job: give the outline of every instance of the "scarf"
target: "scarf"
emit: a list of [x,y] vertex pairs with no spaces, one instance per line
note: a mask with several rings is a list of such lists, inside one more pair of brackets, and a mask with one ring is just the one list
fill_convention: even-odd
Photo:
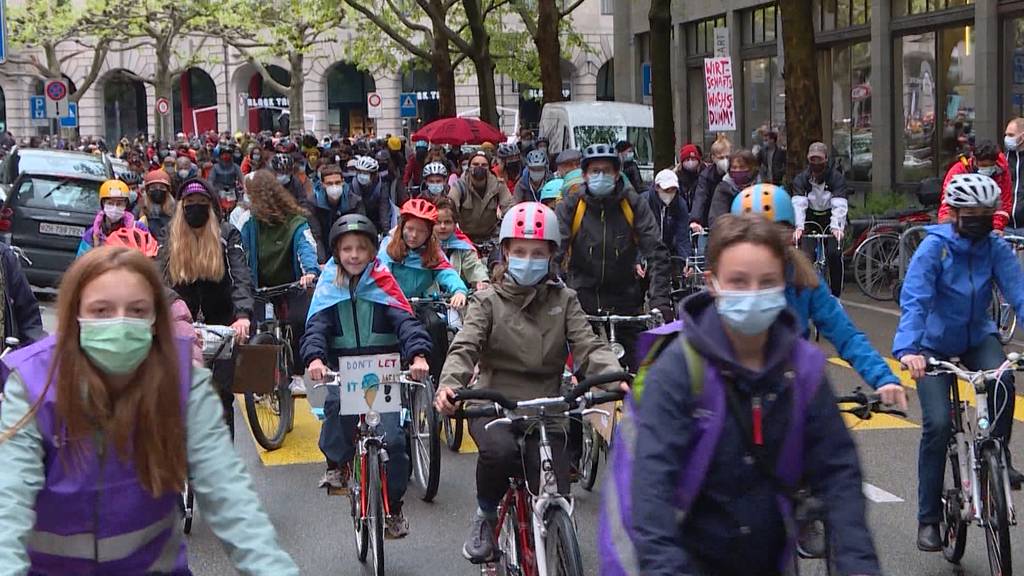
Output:
[[332,256],[324,266],[318,281],[307,316],[307,321],[320,311],[353,299],[361,299],[388,306],[413,314],[413,310],[390,271],[379,258],[368,264],[360,277],[353,295],[348,286],[342,287],[337,285],[336,280],[340,269]]

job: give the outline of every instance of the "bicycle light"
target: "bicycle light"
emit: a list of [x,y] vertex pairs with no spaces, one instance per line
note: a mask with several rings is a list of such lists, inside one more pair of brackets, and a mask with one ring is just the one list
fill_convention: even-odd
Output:
[[624,358],[625,353],[625,349],[620,343],[616,342],[612,342],[610,345],[611,349],[618,359]]
[[381,418],[380,414],[376,411],[370,410],[364,415],[366,425],[372,428],[376,427],[380,424]]

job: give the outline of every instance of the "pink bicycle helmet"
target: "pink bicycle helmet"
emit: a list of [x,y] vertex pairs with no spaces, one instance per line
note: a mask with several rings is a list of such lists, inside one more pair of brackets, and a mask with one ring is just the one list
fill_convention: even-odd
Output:
[[553,210],[538,202],[525,202],[514,206],[503,216],[500,232],[499,241],[503,242],[507,239],[522,239],[545,240],[558,244],[561,239],[558,220]]

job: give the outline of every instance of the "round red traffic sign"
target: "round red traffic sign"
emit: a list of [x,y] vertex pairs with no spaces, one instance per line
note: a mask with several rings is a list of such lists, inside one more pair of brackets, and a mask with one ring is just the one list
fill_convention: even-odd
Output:
[[370,93],[368,96],[368,103],[369,107],[375,108],[381,106],[382,100],[378,93]]
[[167,98],[162,97],[157,99],[157,103],[156,104],[158,113],[162,115],[167,115],[170,111],[170,103]]
[[50,80],[45,87],[45,92],[48,98],[55,101],[63,100],[67,95],[67,87],[62,80]]

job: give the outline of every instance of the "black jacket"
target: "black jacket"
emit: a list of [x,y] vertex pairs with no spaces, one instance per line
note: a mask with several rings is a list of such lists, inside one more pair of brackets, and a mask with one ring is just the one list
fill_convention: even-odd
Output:
[[685,199],[681,194],[682,184],[680,190],[669,204],[665,205],[657,194],[652,189],[641,196],[649,205],[661,231],[662,242],[668,249],[671,256],[684,258],[691,255],[691,246],[689,225],[689,214]]
[[644,192],[646,190],[646,186],[642,178],[638,164],[634,161],[624,162],[622,166],[622,174],[626,176],[634,190],[640,193]]
[[[228,325],[241,318],[253,319],[254,299],[251,271],[242,244],[240,232],[230,223],[224,222],[221,226],[221,240],[225,263],[225,276],[218,282],[202,280],[189,284],[178,284],[171,287],[187,305],[194,318],[198,321],[201,313],[204,322],[209,324]],[[171,239],[161,249],[160,260],[165,279],[170,283],[170,278],[167,270]]]
[[680,166],[676,173],[679,183],[679,194],[684,199],[689,219],[689,215],[693,210],[695,196],[701,173],[699,169],[693,172],[686,170]]
[[[564,200],[556,208],[562,240],[558,260],[568,259],[566,284],[577,292],[584,310],[593,313],[598,309],[629,314],[643,307],[644,301],[642,287],[635,274],[635,266],[641,256],[647,259],[650,282],[650,305],[671,313],[669,252],[662,241],[660,230],[648,203],[642,200],[635,190],[620,178],[613,194],[606,198],[596,198],[590,195],[585,186],[577,196]],[[581,225],[574,238],[570,239],[573,219],[579,202],[586,202],[587,206]],[[627,199],[634,214],[633,227],[629,225],[620,205],[622,197]]]
[[757,155],[758,164],[762,182],[771,183],[777,185],[782,184],[786,170],[786,150],[775,146],[774,153],[771,157],[772,178],[769,181],[768,174],[768,168],[769,154],[767,149],[762,146]]
[[386,235],[391,227],[391,217],[390,188],[386,183],[378,179],[371,182],[368,187],[363,187],[357,179],[353,179],[350,190],[362,198],[365,208],[365,215],[373,222],[379,233]]
[[717,187],[724,177],[725,173],[719,173],[715,164],[711,164],[703,169],[700,173],[693,198],[692,207],[690,211],[690,221],[699,223],[703,226],[707,227],[712,198]]
[[[357,214],[366,215],[366,208],[361,197],[346,185],[348,189],[346,201],[347,206],[343,210],[340,200],[338,206],[332,207],[325,196],[321,197],[322,191],[318,191],[315,207],[312,214],[321,230],[330,230],[337,219],[348,214]],[[330,248],[327,244],[329,240],[329,234],[318,240],[318,258],[320,262],[324,262],[332,256]]]
[[0,266],[2,266],[4,299],[4,337],[17,337],[22,347],[47,337],[43,327],[38,303],[21,268],[18,257],[8,245],[0,243]]

